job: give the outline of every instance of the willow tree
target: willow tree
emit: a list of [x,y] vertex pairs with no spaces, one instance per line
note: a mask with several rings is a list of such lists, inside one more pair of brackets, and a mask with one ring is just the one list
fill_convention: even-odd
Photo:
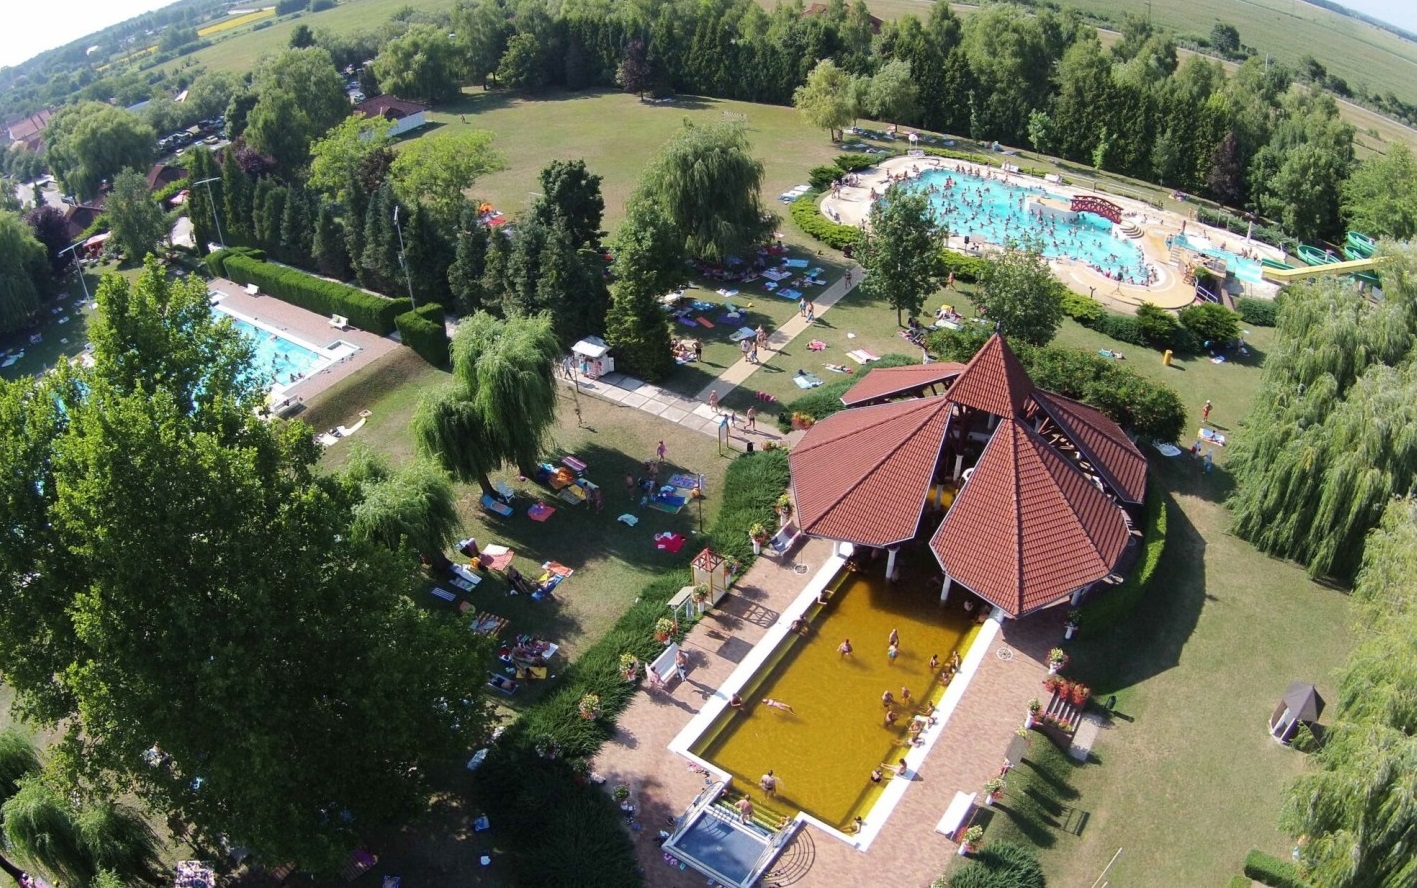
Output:
[[745,125],[727,122],[701,126],[688,123],[667,143],[642,180],[642,190],[664,209],[683,238],[690,255],[721,264],[733,255],[741,256],[760,245],[774,230],[775,221],[761,203],[761,189],[764,172],[763,163],[752,156]]
[[394,470],[371,451],[366,450],[345,470],[344,480],[357,488],[358,501],[353,510],[352,534],[357,538],[374,542],[394,551],[407,547],[428,558],[435,559],[454,542],[460,525],[456,505],[456,496],[448,477],[440,468],[424,460],[419,460]]
[[1348,285],[1334,280],[1289,289],[1285,296],[1274,346],[1266,361],[1260,396],[1237,436],[1230,463],[1239,485],[1231,503],[1236,532],[1266,552],[1303,561],[1312,575],[1351,576],[1360,563],[1365,538],[1389,497],[1409,491],[1417,480],[1417,355],[1412,348],[1417,320],[1417,255],[1411,249],[1397,253],[1384,272],[1386,300],[1374,306]]
[[1417,841],[1417,518],[1411,498],[1390,502],[1369,542],[1355,588],[1355,631],[1360,639],[1340,673],[1339,691],[1325,745],[1318,756],[1320,769],[1303,775],[1290,787],[1281,822],[1292,835],[1305,837],[1300,852],[1309,883],[1319,888],[1359,888],[1363,886],[1405,886],[1417,883],[1417,857],[1411,850]]
[[425,398],[414,417],[413,429],[420,451],[434,458],[458,480],[478,482],[485,493],[493,493],[489,473],[510,463],[529,475],[540,457],[555,417],[557,399],[554,370],[561,353],[547,315],[500,320],[480,311],[461,322],[452,342],[454,386]]

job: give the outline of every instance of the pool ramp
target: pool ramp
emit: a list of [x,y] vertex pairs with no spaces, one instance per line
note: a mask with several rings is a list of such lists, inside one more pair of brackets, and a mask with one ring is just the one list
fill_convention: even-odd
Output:
[[681,869],[689,867],[728,888],[751,888],[767,872],[798,828],[798,821],[792,820],[779,829],[772,829],[757,820],[744,823],[732,810],[726,810],[720,801],[728,786],[725,780],[705,786],[686,812],[678,818],[675,828],[662,846],[669,863],[677,862]]

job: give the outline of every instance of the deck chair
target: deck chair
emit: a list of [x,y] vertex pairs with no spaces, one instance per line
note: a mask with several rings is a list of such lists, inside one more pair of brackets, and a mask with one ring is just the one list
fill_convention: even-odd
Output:
[[507,518],[513,514],[513,509],[506,504],[501,502],[489,495],[484,494],[480,501],[483,508],[490,512]]
[[794,523],[790,522],[780,529],[769,541],[769,545],[773,552],[780,556],[785,556],[792,547],[798,542],[802,535],[802,531]]
[[497,493],[504,501],[509,502],[515,498],[515,490],[504,480],[499,480],[493,485],[494,489]]

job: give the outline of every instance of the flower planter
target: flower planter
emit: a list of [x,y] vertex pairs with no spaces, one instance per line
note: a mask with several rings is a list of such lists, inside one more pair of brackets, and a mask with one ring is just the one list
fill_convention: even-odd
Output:
[[1061,667],[1061,664],[1054,664],[1050,663],[1049,665],[1048,674],[1051,676],[1056,675]]
[[1071,640],[1074,636],[1078,627],[1072,624],[1067,624],[1065,627],[1065,640]]
[[1033,713],[1029,713],[1025,718],[1024,727],[1027,730],[1033,728],[1036,722],[1036,719]]

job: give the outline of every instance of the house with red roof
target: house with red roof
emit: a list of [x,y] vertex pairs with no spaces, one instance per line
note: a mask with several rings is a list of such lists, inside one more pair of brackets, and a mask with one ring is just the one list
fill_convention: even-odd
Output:
[[22,147],[35,153],[43,148],[43,134],[53,113],[52,109],[43,109],[35,113],[10,120],[5,125],[10,145]]
[[387,95],[380,95],[354,104],[354,113],[370,117],[382,117],[394,123],[389,135],[394,137],[426,125],[426,114],[428,106]]
[[1088,590],[1111,579],[1135,537],[1132,518],[1145,497],[1147,464],[1143,454],[1117,424],[1093,407],[1036,387],[1003,338],[996,333],[967,365],[941,363],[874,370],[841,397],[848,408],[816,423],[791,452],[792,490],[800,526],[806,534],[890,552],[886,572],[890,576],[899,547],[917,539],[929,546],[944,575],[942,599],[960,586],[1013,619],[1068,601],[1077,603]]

